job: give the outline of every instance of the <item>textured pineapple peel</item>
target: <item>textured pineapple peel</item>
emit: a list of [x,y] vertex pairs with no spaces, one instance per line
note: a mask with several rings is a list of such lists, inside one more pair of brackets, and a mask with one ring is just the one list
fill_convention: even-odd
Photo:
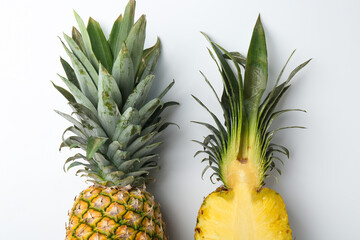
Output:
[[[310,60],[303,63],[294,69],[283,83],[279,83],[285,68],[294,52],[291,55],[279,75],[274,85],[265,98],[262,97],[267,87],[268,73],[267,51],[265,33],[259,16],[254,29],[246,58],[237,52],[228,52],[205,35],[213,50],[208,50],[216,64],[222,77],[224,89],[220,98],[206,76],[202,74],[215,95],[223,111],[224,125],[199,99],[194,96],[195,100],[209,112],[215,122],[215,126],[202,122],[195,122],[208,128],[212,132],[202,141],[195,141],[204,148],[194,155],[202,153],[208,154],[201,162],[208,162],[203,174],[210,168],[214,171],[211,176],[211,180],[215,177],[223,182],[224,187],[209,195],[203,203],[199,212],[196,228],[195,239],[218,240],[286,240],[292,238],[284,202],[279,194],[267,188],[263,188],[265,179],[273,169],[281,173],[277,163],[282,163],[281,155],[290,156],[287,148],[272,142],[274,135],[277,131],[289,128],[303,128],[298,126],[283,127],[275,130],[270,128],[274,120],[284,113],[291,111],[304,111],[300,109],[275,110],[279,101],[290,86],[289,82]],[[244,72],[244,80],[241,73]]]

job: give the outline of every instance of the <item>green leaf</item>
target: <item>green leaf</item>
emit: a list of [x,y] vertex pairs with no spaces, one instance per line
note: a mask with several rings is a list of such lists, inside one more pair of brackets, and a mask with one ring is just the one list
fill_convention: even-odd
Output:
[[221,152],[219,147],[217,146],[210,146],[201,142],[196,140],[191,140],[194,142],[199,144],[205,149],[210,150],[208,151],[212,152],[216,159],[219,159],[220,162],[221,158]]
[[120,29],[122,20],[122,14],[120,14],[113,24],[109,37],[108,42],[112,52],[112,54],[114,58],[113,60],[115,61],[118,54],[123,43],[121,42],[119,42]]
[[290,56],[280,73],[275,85],[264,101],[260,107],[260,114],[261,112],[260,119],[261,121],[272,113],[285,91],[289,88],[288,84],[291,80],[296,74],[299,71],[308,64],[311,60],[311,59],[301,64],[292,71],[289,76],[287,80],[281,84],[277,86],[277,84],[279,81],[285,68],[287,65],[294,52],[290,55]]
[[85,95],[93,104],[95,107],[98,101],[97,96],[97,90],[92,79],[85,68],[75,55],[68,49],[62,41],[61,41],[64,48],[66,52],[70,58],[73,65],[76,76],[80,86],[81,90]]
[[134,71],[137,72],[140,64],[143,53],[144,44],[145,40],[145,36],[146,22],[145,15],[142,15],[132,27],[127,38],[125,42],[132,59],[134,66]]
[[85,54],[86,54],[86,52],[84,44],[81,33],[74,27],[72,29],[72,38],[76,43],[79,47],[81,51]]
[[273,153],[277,153],[275,152],[285,155],[288,159],[289,157],[288,153],[283,151],[279,149],[272,148],[268,148],[268,151],[267,151],[270,155],[271,153],[271,157],[276,159],[278,157],[273,156]]
[[135,0],[130,0],[125,8],[124,17],[120,15],[114,23],[114,24],[111,31],[109,39],[109,44],[112,50],[113,56],[117,57],[123,44],[128,36],[130,30],[134,23],[135,5]]
[[81,123],[74,118],[69,115],[64,113],[57,110],[54,110],[55,112],[70,122],[80,129],[82,128],[82,127]]
[[143,175],[147,175],[150,173],[147,171],[139,171],[135,172],[131,172],[127,174],[134,177],[138,177]]
[[204,175],[209,168],[210,168],[210,165],[207,165],[203,170],[201,176],[202,180],[204,176]]
[[64,70],[68,79],[69,80],[78,88],[80,89],[80,86],[75,74],[75,73],[73,69],[67,61],[66,61],[60,57],[60,60]]
[[98,22],[91,18],[90,17],[87,27],[87,31],[89,35],[91,43],[92,48],[95,55],[102,65],[110,72],[112,71],[113,62],[113,58],[112,53],[110,47]]
[[86,147],[87,141],[81,137],[75,136],[71,136],[69,137],[63,141],[64,145],[62,146],[66,146],[70,148],[70,149],[75,148],[80,148],[84,150],[86,149]]
[[159,106],[152,115],[144,126],[145,127],[147,127],[154,124],[158,123],[160,121],[161,117],[159,117],[162,112],[168,107],[178,105],[180,104],[178,102],[170,101],[168,102],[166,102]]
[[285,82],[275,88],[267,97],[264,102],[266,104],[262,110],[262,105],[260,108],[262,111],[258,121],[259,121],[259,129],[264,129],[266,121],[267,121],[272,113],[275,109],[278,103],[281,99],[285,92],[289,89],[290,85],[286,86]]
[[82,165],[86,167],[89,165],[81,162],[76,161],[74,162],[73,162],[68,166],[66,170],[68,171],[69,170],[74,167]]
[[130,107],[130,108],[127,109],[120,118],[117,124],[114,135],[113,136],[113,140],[117,140],[122,132],[127,127],[131,124],[136,125],[140,124],[139,123],[140,118],[138,110]]
[[[113,94],[110,92],[115,89],[111,87],[111,83],[107,77],[107,75],[104,75],[100,74],[99,79],[99,87],[98,91],[99,97],[98,95],[99,100],[98,105],[98,114],[99,120],[108,135],[108,136],[112,137],[114,133],[117,124],[120,118],[120,114],[117,103],[115,102],[113,98]],[[101,69],[101,72],[103,72],[103,69]]]
[[104,186],[106,186],[106,182],[105,182],[103,177],[98,173],[90,172],[89,171],[86,175],[87,178],[94,179],[92,180],[88,180],[85,182],[91,182],[95,184],[104,184]]
[[301,109],[284,109],[286,110],[282,110],[274,112],[267,118],[262,127],[263,128],[261,132],[261,134],[263,134],[264,135],[267,130],[268,132],[268,130],[272,124],[273,121],[279,116],[284,113],[290,112],[292,111],[307,112]]
[[132,176],[128,176],[130,177],[127,177],[123,179],[115,181],[116,185],[120,187],[124,187],[130,185],[134,182],[135,178]]
[[162,103],[160,99],[158,98],[154,98],[156,99],[153,99],[146,104],[139,110],[140,120],[140,125],[142,126],[146,125],[145,124],[155,111]]
[[203,153],[208,155],[217,160],[215,156],[212,152],[205,150],[200,150],[196,152],[193,157],[197,157],[196,156]]
[[91,102],[76,86],[71,82],[67,79],[63,77],[60,75],[58,75],[64,82],[66,84],[70,91],[73,95],[76,100],[76,102],[83,105],[93,112],[95,114],[97,114],[97,111],[94,106]]
[[114,162],[115,166],[119,167],[125,160],[129,155],[129,153],[127,151],[117,150],[112,158],[113,162]]
[[159,143],[154,143],[150,145],[144,147],[132,155],[133,158],[140,158],[149,154],[155,149],[163,143],[161,142],[157,142]]
[[[220,62],[221,68],[221,70],[218,65],[218,67],[223,79],[224,87],[230,108],[233,115],[237,114],[238,110],[239,107],[237,107],[240,102],[241,96],[240,97],[241,91],[238,89],[241,89],[241,79],[238,80],[234,74],[234,73],[224,57],[223,58],[223,54],[219,48],[219,45],[218,45],[211,41],[209,37],[204,33],[202,33],[205,37],[210,43],[214,51]],[[210,54],[216,63],[218,64],[211,52],[209,51]]]
[[[119,89],[114,78],[108,72],[104,67],[100,66],[99,69],[99,83],[101,80],[103,90],[104,90],[110,94],[111,98],[114,100],[118,107],[119,108],[121,108],[122,104],[122,94]],[[100,91],[99,89],[99,93],[100,95]]]
[[61,87],[56,85],[52,82],[53,86],[66,98],[69,102],[76,102],[76,101],[72,94],[65,89]]
[[[116,169],[113,165],[111,161],[110,161],[106,158],[105,158],[103,154],[98,151],[96,151],[93,156],[93,158],[92,160],[96,162],[101,168],[104,173],[109,173],[116,170]],[[98,149],[100,150],[104,147],[103,146]]]
[[74,40],[65,34],[64,33],[64,38],[68,44],[73,53],[78,59],[84,67],[89,75],[92,79],[96,86],[98,85],[98,76],[97,72],[88,59],[85,55],[81,50]]
[[147,176],[143,177],[137,177],[132,184],[132,186],[135,186],[140,187],[146,185],[150,182],[154,181],[154,179],[152,179]]
[[175,83],[174,79],[163,91],[159,96],[158,98],[161,98],[159,99],[163,98],[172,87]]
[[89,35],[87,31],[84,23],[80,16],[74,11],[74,15],[78,24],[82,37],[82,38],[86,52],[87,55],[90,60],[90,61],[95,69],[98,70],[99,64],[97,59],[96,58],[92,49],[91,43]]
[[110,144],[109,144],[107,152],[107,154],[106,154],[110,159],[113,158],[117,150],[119,150],[121,147],[120,143],[118,141],[114,141]]
[[211,141],[213,141],[217,147],[221,150],[222,147],[218,138],[213,134],[210,134],[204,138],[203,142],[206,146],[207,145],[211,144],[212,145]]
[[134,89],[135,81],[135,75],[133,63],[130,54],[127,49],[126,44],[123,44],[123,46],[114,64],[113,69],[113,74],[114,78],[120,89],[123,97],[123,101],[127,101],[126,100],[133,90]]
[[88,141],[88,143],[86,153],[86,157],[87,159],[91,159],[95,156],[94,155],[99,149],[107,140],[109,138],[97,137],[90,137]]
[[[236,52],[229,52],[230,55],[235,59],[237,63],[244,67],[245,67],[246,63],[246,57],[241,54],[242,53]],[[229,59],[231,59],[227,54],[223,54],[224,58]]]
[[132,141],[135,137],[139,135],[141,130],[141,126],[137,125],[134,125],[130,124],[119,134],[118,141],[122,147],[122,149],[126,149],[128,143]]
[[138,162],[135,166],[135,168],[139,169],[140,168],[146,164],[153,162],[157,162],[155,160],[151,160],[155,158],[159,159],[159,154],[153,154],[148,156],[147,156],[140,158],[139,164]]
[[209,86],[213,92],[215,96],[223,110],[225,122],[225,126],[227,127],[227,130],[230,134],[231,130],[231,125],[232,119],[230,118],[229,105],[225,105],[225,102],[220,101],[220,99],[214,88],[205,75],[200,71],[201,75],[203,76],[205,81]]
[[129,170],[135,165],[133,164],[137,163],[141,161],[138,159],[130,159],[132,160],[128,160],[123,163],[119,166],[119,170],[125,172],[131,171]]
[[309,63],[312,59],[310,59],[306,61],[295,68],[290,74],[287,80],[286,79],[286,83],[289,83],[296,74]]
[[226,146],[227,139],[227,135],[228,137],[226,130],[223,126],[219,120],[216,116],[216,115],[211,112],[198,98],[192,95],[193,98],[204,108],[205,108],[212,117],[216,124],[220,133],[220,139],[224,146],[225,144]]
[[211,163],[212,164],[214,164],[218,166],[218,164],[217,160],[213,158],[210,156],[207,158],[203,158],[201,162],[202,162],[208,161],[210,166]]
[[122,179],[125,175],[125,173],[123,171],[115,170],[109,173],[107,173],[105,177],[107,181],[116,183],[119,179]]
[[153,73],[159,57],[160,55],[160,41],[158,37],[155,45],[149,48],[144,50],[142,58],[137,75],[136,84],[146,77],[147,76]]
[[[87,166],[86,169],[80,169],[76,171],[75,176],[79,176],[79,175],[80,173],[81,175],[80,174],[80,178],[81,177],[91,178],[87,175],[90,174],[97,175],[97,177],[99,173],[101,170],[95,165],[91,164]],[[94,169],[96,170],[93,170]],[[81,173],[84,173],[82,174]]]
[[272,148],[276,147],[281,149],[281,150],[285,152],[285,153],[288,158],[290,157],[290,153],[288,149],[285,147],[284,146],[272,143],[270,143],[269,147],[273,147]]
[[99,124],[101,123],[98,121],[98,117],[92,111],[86,107],[84,105],[73,102],[71,102],[69,103],[71,107],[74,111],[75,114],[81,119],[85,120],[90,119],[96,123]]
[[177,126],[178,128],[179,129],[180,129],[179,125],[175,123],[169,122],[167,122],[162,125],[160,127],[158,131],[160,132],[166,129],[168,126],[173,125]]
[[62,141],[66,140],[65,139],[65,134],[69,131],[70,131],[80,137],[85,139],[86,138],[88,137],[84,134],[83,129],[84,128],[80,128],[73,126],[71,126],[66,129],[65,130],[62,135]]
[[277,87],[279,82],[286,67],[292,57],[295,52],[295,49],[290,55],[285,64],[280,72],[276,81],[271,92],[273,92],[276,87]]
[[156,132],[152,132],[144,136],[140,137],[139,137],[132,142],[127,148],[127,151],[131,154],[138,150],[147,144],[151,141],[153,141],[155,136],[159,133]]
[[151,131],[152,133],[155,129],[159,128],[158,127],[161,123],[162,122],[157,122],[157,123],[150,125],[145,128],[143,128],[141,132],[141,136],[143,136],[150,133]]
[[87,119],[82,119],[82,123],[85,134],[90,137],[91,136],[106,137],[108,136],[105,132],[103,128],[96,122],[89,118]]
[[244,82],[244,101],[245,105],[249,118],[250,129],[252,129],[257,120],[258,110],[263,93],[265,90],[267,85],[268,71],[267,56],[267,52],[265,34],[261,23],[260,16],[259,17],[254,28],[254,29],[247,56],[246,68]]
[[[224,52],[224,55],[231,59],[237,71],[237,81],[235,76],[235,82],[234,80],[230,82],[232,86],[232,88],[236,90],[236,97],[234,98],[237,102],[232,103],[235,107],[235,108],[232,113],[234,119],[240,119],[244,116],[240,113],[242,113],[243,103],[243,94],[244,90],[243,87],[241,70],[235,58],[226,50],[219,45],[215,43],[214,43],[220,50]],[[227,77],[230,76],[228,75],[230,74],[225,72]],[[228,81],[223,81],[226,82]]]
[[132,107],[138,109],[139,109],[139,107],[143,106],[145,101],[146,101],[148,94],[152,84],[155,77],[154,75],[149,75],[138,84],[128,98],[123,108],[123,113],[127,108]]
[[72,161],[74,161],[78,159],[82,159],[86,160],[86,157],[79,153],[78,153],[73,156],[68,158],[65,162],[63,166],[63,170],[66,171],[65,167],[66,165],[67,164]]
[[205,126],[206,127],[213,133],[214,133],[214,134],[221,143],[221,135],[220,131],[211,125],[207,123],[195,121],[190,121],[193,123],[194,123]]

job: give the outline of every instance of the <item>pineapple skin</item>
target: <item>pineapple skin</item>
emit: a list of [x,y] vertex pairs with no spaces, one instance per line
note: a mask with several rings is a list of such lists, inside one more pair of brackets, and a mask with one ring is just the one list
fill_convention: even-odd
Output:
[[92,186],[81,192],[75,199],[75,202],[69,216],[69,223],[66,227],[66,236],[65,240],[102,240],[113,239],[120,240],[124,239],[135,240],[166,240],[165,231],[165,225],[163,221],[159,206],[155,201],[153,195],[141,188],[111,187],[96,186]]
[[273,190],[266,188],[262,188],[259,192],[255,190],[234,188],[233,190],[228,190],[224,188],[219,188],[206,197],[199,211],[195,231],[195,240],[287,240],[292,240],[292,232],[289,225],[288,216],[282,197]]

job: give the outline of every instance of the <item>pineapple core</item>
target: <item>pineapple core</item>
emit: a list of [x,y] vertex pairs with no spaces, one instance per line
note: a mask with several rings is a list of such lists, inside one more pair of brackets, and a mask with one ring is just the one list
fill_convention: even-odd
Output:
[[232,161],[229,165],[227,173],[228,182],[232,189],[218,189],[207,197],[204,201],[198,213],[197,225],[195,231],[195,239],[218,240],[291,240],[292,236],[285,205],[280,195],[271,189],[264,188],[259,191],[256,190],[257,182],[254,165],[238,161]]

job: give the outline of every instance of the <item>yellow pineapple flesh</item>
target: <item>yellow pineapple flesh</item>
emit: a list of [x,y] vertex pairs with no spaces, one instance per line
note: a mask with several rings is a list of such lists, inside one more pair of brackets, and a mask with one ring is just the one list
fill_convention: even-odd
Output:
[[228,184],[232,188],[219,188],[205,199],[198,213],[197,225],[195,231],[195,239],[220,240],[224,239],[229,240],[262,240],[266,239],[277,240],[285,240],[292,239],[291,231],[284,202],[279,194],[268,188],[263,188],[258,191],[256,185],[258,180],[258,176],[253,161],[239,162],[241,161],[232,161],[224,171],[227,176]]
[[264,188],[258,192],[243,189],[225,190],[219,189],[208,196],[204,201],[198,213],[197,225],[195,231],[195,239],[218,240],[222,239],[231,240],[263,240],[267,239],[276,240],[291,240],[292,236],[285,205],[280,195],[274,191],[268,188]]

